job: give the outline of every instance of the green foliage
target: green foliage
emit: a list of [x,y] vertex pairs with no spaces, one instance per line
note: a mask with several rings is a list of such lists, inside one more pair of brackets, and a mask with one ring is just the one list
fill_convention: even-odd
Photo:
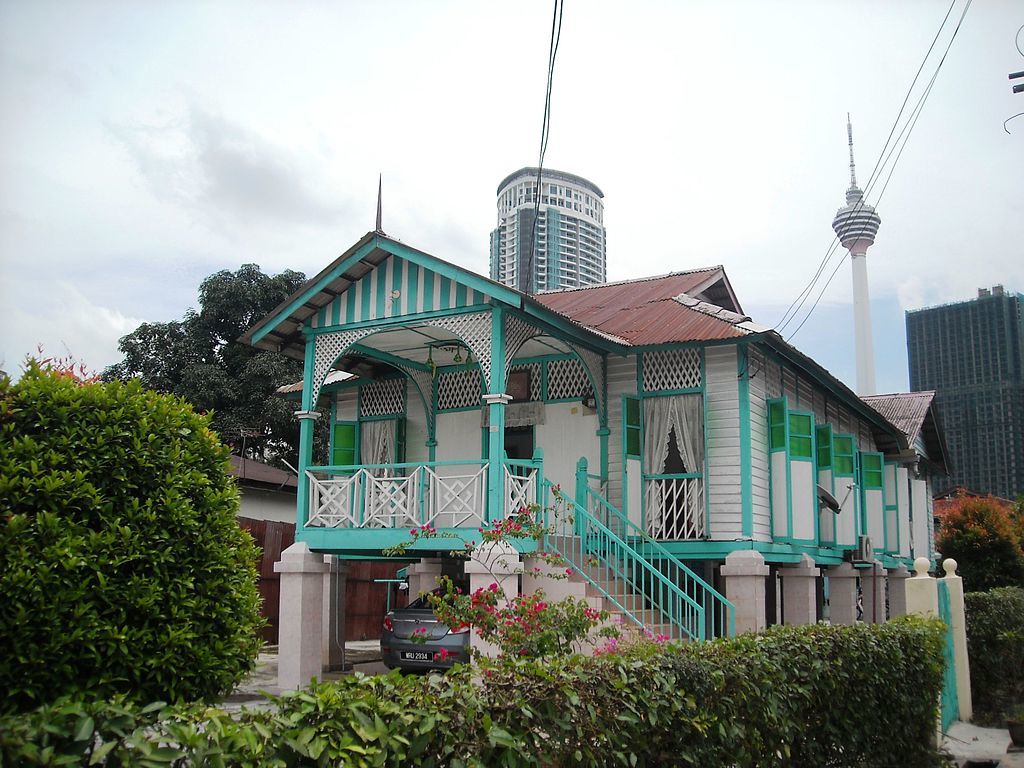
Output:
[[1006,587],[983,593],[969,593],[965,595],[967,641],[970,664],[971,688],[975,719],[980,722],[1001,725],[1010,711],[1024,704],[1024,588]]
[[759,635],[692,645],[641,645],[625,653],[598,657],[558,657],[545,662],[511,659],[482,668],[460,667],[444,676],[351,677],[272,700],[270,709],[244,712],[235,718],[216,710],[135,711],[123,722],[123,705],[82,711],[55,707],[0,723],[0,759],[24,765],[57,765],[39,755],[74,755],[83,762],[86,748],[109,749],[95,764],[204,765],[283,767],[297,765],[364,766],[716,766],[915,768],[938,764],[932,746],[942,674],[942,623],[908,618],[884,625],[780,627]]
[[213,412],[212,427],[239,452],[265,460],[282,455],[296,465],[295,452],[298,441],[298,426],[293,416],[294,404],[274,394],[278,386],[303,379],[302,363],[279,354],[258,350],[236,339],[300,287],[305,275],[289,270],[275,276],[264,275],[256,264],[245,264],[235,272],[224,270],[205,278],[199,289],[199,312],[189,310],[182,320],[165,323],[145,323],[118,342],[124,360],[103,372],[107,381],[137,378],[150,389],[181,396],[202,412]]
[[936,546],[944,557],[956,559],[958,570],[964,581],[965,590],[971,592],[985,591],[999,587],[1024,585],[1024,554],[1021,549],[1021,541],[1008,510],[994,499],[963,496],[955,500],[943,519]]
[[209,429],[208,421],[180,399],[146,390],[137,382],[81,384],[71,377],[31,365],[16,385],[0,377],[0,614],[0,689],[5,692],[0,709],[26,709],[74,692],[102,698],[124,693],[140,701],[210,698],[229,690],[251,667],[259,647],[255,546],[235,521],[239,493],[227,472],[227,450]]

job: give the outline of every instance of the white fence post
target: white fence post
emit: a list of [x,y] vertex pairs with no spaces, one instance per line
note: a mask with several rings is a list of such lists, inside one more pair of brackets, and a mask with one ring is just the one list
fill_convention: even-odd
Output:
[[947,585],[949,597],[953,640],[954,662],[956,676],[960,721],[969,721],[973,714],[973,707],[970,684],[970,676],[966,634],[964,592],[962,578],[956,574],[957,562],[950,558],[945,560],[942,565],[945,572],[944,580]]

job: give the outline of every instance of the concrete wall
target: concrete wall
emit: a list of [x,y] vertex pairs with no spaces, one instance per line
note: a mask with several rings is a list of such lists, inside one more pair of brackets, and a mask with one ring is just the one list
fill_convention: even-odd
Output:
[[249,487],[240,484],[241,502],[238,516],[258,520],[267,520],[294,524],[296,520],[296,493],[294,489],[281,491]]

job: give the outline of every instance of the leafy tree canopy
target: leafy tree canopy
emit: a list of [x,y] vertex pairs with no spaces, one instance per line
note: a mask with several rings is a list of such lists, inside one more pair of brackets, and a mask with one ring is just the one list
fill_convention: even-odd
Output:
[[972,592],[985,591],[999,587],[1024,585],[1024,560],[1018,528],[1011,516],[1010,510],[994,498],[960,496],[956,499],[942,521],[936,546],[943,556],[954,558],[958,564],[958,571],[964,580],[965,589]]
[[237,452],[266,461],[283,458],[295,466],[299,428],[292,414],[293,405],[273,393],[281,385],[302,379],[302,364],[276,353],[259,350],[236,341],[243,333],[295,291],[305,280],[304,273],[288,270],[274,276],[264,274],[257,264],[243,264],[237,271],[223,270],[207,277],[199,287],[199,310],[189,309],[182,319],[163,323],[145,323],[119,341],[119,349],[125,358],[102,373],[106,381],[137,378],[148,388],[182,397],[199,410],[212,413],[212,427]]

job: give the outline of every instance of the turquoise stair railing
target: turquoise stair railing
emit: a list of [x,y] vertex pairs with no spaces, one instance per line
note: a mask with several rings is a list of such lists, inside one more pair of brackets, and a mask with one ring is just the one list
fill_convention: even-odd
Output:
[[619,613],[651,635],[677,639],[704,640],[707,636],[707,624],[703,605],[687,594],[632,547],[546,478],[543,482],[543,522],[547,530],[544,542],[545,551],[559,555],[571,571],[577,573],[590,583],[611,606],[612,611]]
[[586,458],[581,458],[577,464],[576,489],[576,506],[581,507],[624,540],[635,551],[694,601],[701,605],[707,625],[703,637],[733,636],[735,632],[735,609],[732,603],[674,555],[662,544],[649,536],[591,486],[590,481],[594,476],[588,474],[588,464]]

